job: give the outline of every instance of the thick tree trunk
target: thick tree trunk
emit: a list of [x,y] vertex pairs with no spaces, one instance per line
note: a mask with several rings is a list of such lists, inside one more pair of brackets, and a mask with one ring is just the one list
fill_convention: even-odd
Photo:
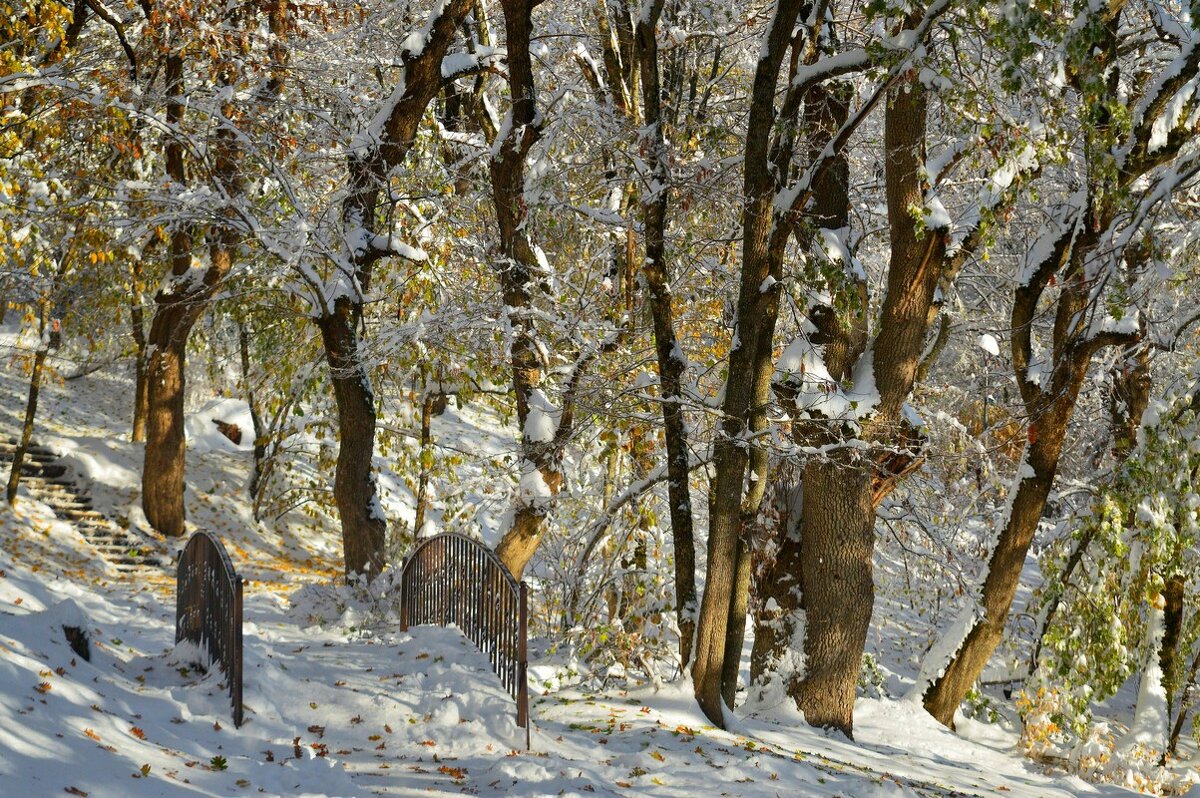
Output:
[[[200,311],[187,286],[173,287],[172,280],[181,280],[191,267],[192,231],[176,228],[171,232],[169,244],[171,271],[167,283],[155,297],[156,306],[150,329],[149,342],[150,355],[146,363],[146,444],[143,463],[142,502],[147,519],[155,530],[167,536],[179,537],[184,534],[184,496],[185,442],[183,424],[185,385],[185,358],[187,339]],[[184,63],[181,54],[173,53],[166,57],[165,79],[168,95],[166,114],[168,125],[177,129],[183,118]],[[165,148],[166,172],[180,188],[186,183],[183,144],[176,138],[168,138]]]
[[155,315],[149,339],[152,351],[147,368],[149,383],[147,398],[146,444],[143,464],[142,503],[148,521],[155,530],[168,537],[182,537],[185,531],[184,486],[185,456],[184,409],[185,385],[185,353],[187,337],[193,324],[182,317],[191,316],[177,305],[162,305]]
[[[852,732],[852,716],[859,670],[873,604],[873,579],[874,509],[871,503],[871,464],[846,457],[808,463],[804,471],[805,496],[801,564],[805,589],[800,600],[806,616],[803,680],[790,689],[808,724]],[[822,501],[811,501],[814,496],[822,496]]]
[[845,449],[806,466],[801,565],[804,569],[802,604],[806,621],[803,680],[788,687],[809,724],[836,729],[853,736],[853,710],[861,661],[873,606],[873,555],[875,507],[899,477],[920,461],[906,451],[914,444],[902,431],[902,408],[914,386],[927,333],[934,317],[933,297],[945,271],[948,231],[943,227],[919,227],[911,209],[924,206],[927,92],[912,74],[889,94],[884,133],[886,188],[891,245],[887,284],[873,345],[859,358],[861,367],[872,368],[878,394],[876,406],[864,421],[861,436],[881,448],[865,458]]
[[[143,470],[143,506],[148,522],[163,535],[178,537],[185,533],[184,481],[185,461],[184,406],[186,383],[186,348],[191,332],[231,270],[238,235],[231,225],[221,225],[209,230],[209,265],[198,282],[192,275],[193,230],[178,227],[170,235],[171,274],[156,296],[156,307],[148,342],[151,353],[146,368],[146,442]],[[215,177],[225,191],[236,196],[242,192],[241,155],[236,132],[230,127],[220,128],[211,148]],[[166,117],[173,129],[179,126],[184,116],[183,91],[184,62],[180,54],[170,54],[166,60],[166,82],[169,94]],[[186,181],[182,140],[170,137],[165,148],[166,171],[173,182],[182,187]],[[235,66],[221,64],[221,79],[226,84],[233,83]],[[233,120],[238,110],[231,101],[222,105],[222,113]]]
[[[790,504],[792,494],[803,494],[802,464],[779,471],[785,481],[800,477],[796,486],[784,489],[773,532],[775,547],[774,560],[764,566],[751,660],[751,680],[762,699],[771,689],[771,682],[782,680],[782,689],[795,698],[802,678],[803,637],[799,615],[803,590],[802,520]],[[860,308],[856,315],[840,314],[830,305],[821,305],[809,312],[816,328],[813,343],[825,346],[824,362],[834,380],[845,380],[867,344],[866,308],[868,303],[865,282],[849,279],[844,289],[849,296],[837,305]],[[810,90],[804,101],[808,157],[814,160],[846,121],[849,111],[849,93],[844,87],[819,85]],[[809,217],[813,228],[839,230],[849,225],[848,160],[843,152],[817,181]],[[803,447],[831,442],[826,422],[794,422],[792,429],[794,440]],[[803,235],[802,246],[811,249],[822,245],[810,235]]]
[[386,523],[378,500],[372,465],[376,419],[376,414],[370,376],[361,360],[353,306],[348,298],[340,298],[332,313],[317,319],[333,384],[338,416],[339,444],[334,484],[334,496],[341,520],[345,571],[347,577],[363,573],[372,578],[380,574],[385,564]]

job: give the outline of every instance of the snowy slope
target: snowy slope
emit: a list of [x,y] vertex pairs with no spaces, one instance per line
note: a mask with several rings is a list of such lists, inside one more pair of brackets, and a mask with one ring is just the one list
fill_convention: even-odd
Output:
[[[1128,794],[1125,790],[1045,775],[1013,752],[1012,740],[989,726],[962,725],[975,742],[941,729],[914,707],[897,701],[863,700],[859,705],[856,743],[825,735],[790,718],[748,719],[728,733],[707,725],[685,682],[654,689],[570,684],[559,660],[533,662],[533,752],[522,751],[523,733],[515,726],[514,705],[479,654],[454,630],[419,628],[399,633],[391,595],[366,596],[328,584],[337,570],[337,530],[320,524],[266,528],[253,523],[244,496],[250,453],[209,435],[204,404],[189,422],[197,441],[188,453],[189,520],[224,537],[239,570],[247,576],[245,639],[246,724],[234,730],[219,673],[200,674],[173,644],[173,583],[169,574],[132,583],[118,579],[71,527],[33,500],[0,510],[0,796],[32,798],[69,794],[99,796],[294,795],[337,796],[459,794],[541,796],[650,795],[678,798],[700,795],[871,798],[1002,795],[1026,798]],[[48,385],[37,438],[59,450],[104,513],[138,527],[138,446],[127,443],[126,381],[99,373],[63,386]],[[492,441],[495,430],[472,428],[468,414],[449,414],[442,434],[466,441]],[[90,628],[93,659],[85,662],[70,649],[60,628],[65,621]],[[0,371],[0,386],[10,398],[20,396],[21,374]],[[19,402],[7,402],[0,423],[13,424]]]

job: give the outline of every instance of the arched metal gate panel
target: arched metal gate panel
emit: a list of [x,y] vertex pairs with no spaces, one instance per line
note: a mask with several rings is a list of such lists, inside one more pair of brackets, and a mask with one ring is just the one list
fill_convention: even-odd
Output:
[[526,730],[526,749],[529,745],[527,665],[527,589],[524,582],[518,582],[493,551],[477,541],[457,533],[443,533],[422,541],[405,559],[401,575],[401,625],[405,631],[412,625],[456,625],[488,658],[495,672],[517,704],[517,723]]

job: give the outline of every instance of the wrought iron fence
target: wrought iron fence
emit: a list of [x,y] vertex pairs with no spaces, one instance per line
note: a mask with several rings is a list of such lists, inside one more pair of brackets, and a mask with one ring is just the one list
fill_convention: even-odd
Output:
[[530,741],[527,674],[527,590],[524,582],[518,582],[492,551],[473,539],[454,533],[444,533],[423,541],[405,558],[401,575],[401,626],[405,631],[412,625],[455,625],[488,657],[493,669],[517,704],[517,724],[526,731],[526,749]]
[[240,726],[243,720],[242,685],[243,638],[242,633],[243,587],[241,577],[235,572],[228,554],[218,539],[204,532],[197,532],[189,541],[180,556],[177,573],[176,643],[186,638],[206,651],[211,662],[219,664],[228,682],[235,726]]

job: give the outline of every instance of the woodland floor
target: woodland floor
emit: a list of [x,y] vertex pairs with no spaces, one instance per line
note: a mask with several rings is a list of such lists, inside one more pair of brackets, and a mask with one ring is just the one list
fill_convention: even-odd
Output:
[[[1017,754],[1012,730],[965,720],[958,736],[939,727],[914,705],[893,699],[862,699],[857,710],[855,743],[786,722],[746,718],[731,732],[707,726],[684,682],[653,688],[622,683],[595,690],[590,682],[563,678],[566,662],[536,657],[531,669],[534,697],[532,751],[525,751],[510,700],[480,655],[454,629],[418,628],[402,634],[391,617],[328,585],[337,572],[338,538],[332,525],[310,522],[303,528],[256,526],[243,496],[250,454],[207,429],[214,402],[189,417],[189,520],[224,537],[239,570],[247,578],[245,618],[245,724],[234,729],[218,671],[205,675],[187,667],[186,652],[174,648],[173,578],[167,567],[122,572],[83,536],[76,521],[58,519],[52,507],[25,491],[16,509],[0,506],[0,794],[8,796],[254,796],[484,795],[839,796],[846,798],[1001,795],[1026,798],[1129,794],[1123,789],[1051,774]],[[103,372],[46,388],[35,439],[55,453],[95,510],[149,547],[172,555],[174,546],[146,534],[137,499],[140,448],[127,442],[127,379]],[[0,426],[15,432],[23,398],[24,375],[8,366],[0,372]],[[90,663],[72,653],[60,629],[64,621],[86,623],[92,635]]]

